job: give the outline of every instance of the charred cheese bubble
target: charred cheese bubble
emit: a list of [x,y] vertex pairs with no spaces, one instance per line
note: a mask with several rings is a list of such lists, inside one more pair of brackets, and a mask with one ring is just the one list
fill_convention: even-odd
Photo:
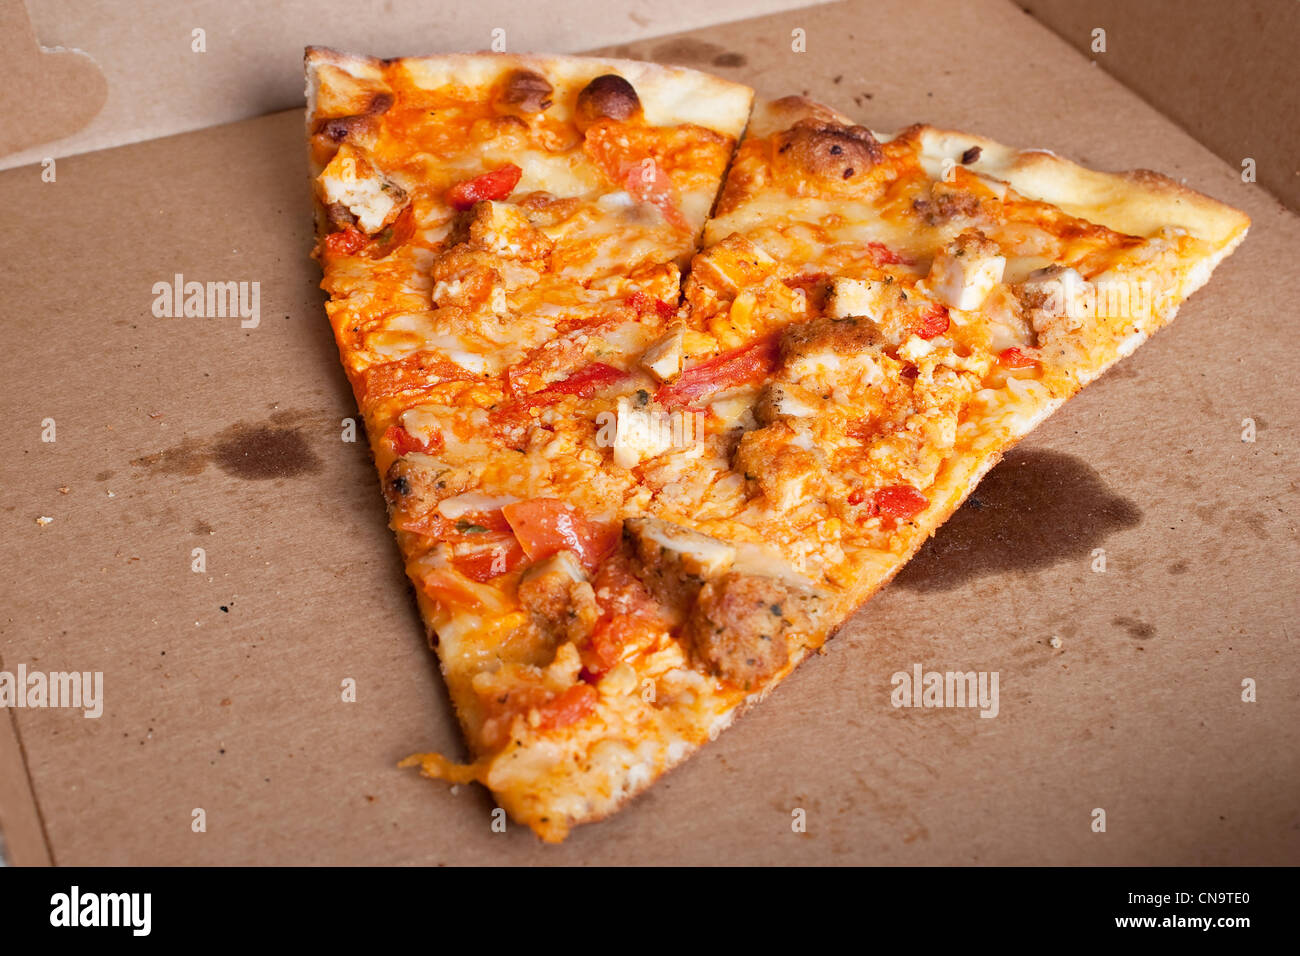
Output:
[[605,74],[595,78],[579,92],[574,120],[581,129],[605,119],[624,121],[632,119],[642,113],[642,106],[636,90],[625,78],[617,74]]
[[544,112],[552,106],[554,93],[552,84],[543,76],[535,71],[524,69],[517,69],[510,72],[504,81],[500,102],[507,107],[513,108],[524,114],[534,114]]
[[816,194],[836,193],[852,189],[884,160],[884,154],[880,144],[868,128],[813,118],[799,120],[789,129],[778,134],[773,169],[776,179],[786,184],[807,188],[807,183],[816,182]]

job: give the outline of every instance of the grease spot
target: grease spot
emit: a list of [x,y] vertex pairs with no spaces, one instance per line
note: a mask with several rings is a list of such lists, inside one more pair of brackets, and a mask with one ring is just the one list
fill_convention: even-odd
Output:
[[719,44],[692,38],[683,37],[669,40],[656,46],[651,53],[651,59],[656,60],[690,64],[710,64],[717,67],[741,67],[747,63],[747,57],[743,54],[727,50]]
[[1092,467],[1074,456],[1044,449],[1013,449],[1000,464],[989,472],[963,506],[938,531],[896,578],[896,584],[912,591],[947,591],[979,577],[1017,571],[1036,571],[1067,560],[1085,560],[1110,534],[1139,525],[1143,513],[1133,502],[1112,492]]
[[189,477],[200,475],[211,463],[227,474],[240,479],[255,481],[294,477],[319,471],[322,463],[308,444],[302,432],[303,425],[309,418],[303,413],[285,412],[274,415],[265,423],[237,423],[208,438],[187,438],[171,448],[132,460],[131,464],[155,475]]
[[176,477],[188,477],[200,474],[208,464],[208,457],[203,443],[200,439],[187,438],[180,443],[162,451],[132,460],[131,465],[145,468],[155,474]]
[[711,61],[712,65],[717,67],[732,68],[738,68],[746,65],[748,61],[746,55],[736,52],[725,52],[714,57]]
[[249,425],[241,423],[232,427],[229,435],[215,445],[212,455],[214,461],[221,470],[237,478],[254,481],[293,477],[319,469],[320,461],[310,448],[298,429],[263,425]]
[[1170,565],[1167,570],[1170,575],[1177,575],[1186,573],[1188,569],[1188,562],[1180,560]]
[[1157,632],[1154,626],[1135,617],[1117,616],[1111,621],[1114,625],[1124,628],[1132,638],[1142,640],[1150,639]]
[[112,478],[115,473],[110,470],[99,471],[94,477],[94,480],[98,482],[106,481]]

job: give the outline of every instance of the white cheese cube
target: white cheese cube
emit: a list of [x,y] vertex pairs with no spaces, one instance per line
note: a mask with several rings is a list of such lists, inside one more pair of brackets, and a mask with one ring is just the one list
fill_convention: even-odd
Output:
[[927,282],[931,293],[950,308],[965,311],[978,309],[990,292],[1002,279],[1006,263],[1005,257],[960,248],[943,251],[934,259]]
[[671,447],[673,442],[671,423],[651,405],[639,406],[631,398],[624,396],[618,400],[613,447],[614,462],[624,468],[631,469],[644,460],[658,456]]

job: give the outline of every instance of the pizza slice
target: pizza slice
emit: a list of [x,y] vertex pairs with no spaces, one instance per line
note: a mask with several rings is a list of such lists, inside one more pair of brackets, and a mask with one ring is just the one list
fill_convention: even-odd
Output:
[[[1151,171],[1111,174],[1087,170],[1044,150],[1016,150],[970,134],[914,126],[892,137],[881,136],[806,98],[790,97],[757,105],[684,290],[689,328],[732,354],[757,356],[764,374],[708,392],[678,382],[673,390],[737,416],[730,474],[744,480],[744,506],[704,531],[724,537],[740,534],[762,541],[826,591],[824,627],[831,630],[897,572],[1009,448],[1077,391],[1171,320],[1180,304],[1247,235],[1247,216]],[[690,359],[683,382],[699,367]]]
[[[364,420],[409,576],[476,763],[459,770],[432,756],[423,762],[427,771],[483,780],[511,814],[549,839],[560,839],[572,823],[604,814],[678,752],[673,710],[646,704],[640,674],[660,673],[682,659],[651,598],[620,552],[624,521],[647,495],[630,466],[663,440],[642,407],[654,375],[637,363],[657,347],[660,369],[670,364],[682,268],[689,262],[751,109],[752,90],[698,72],[629,61],[488,54],[380,60],[313,48],[307,51],[308,134],[317,205],[317,246],[335,339]],[[620,654],[654,655],[659,644],[666,653],[653,667],[622,665]]]

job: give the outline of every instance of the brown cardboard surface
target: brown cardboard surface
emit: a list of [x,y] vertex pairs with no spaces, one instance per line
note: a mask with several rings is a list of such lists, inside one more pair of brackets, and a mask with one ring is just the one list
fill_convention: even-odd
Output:
[[0,715],[0,863],[9,862],[15,865],[42,865],[50,862],[38,808],[31,790],[22,749],[11,714]]
[[[1176,3],[1124,0],[1034,0],[1026,3],[1030,12],[1239,170],[1245,158],[1255,159],[1257,180],[1285,201],[1292,210],[1300,210],[1300,126],[1293,120],[1300,112],[1300,84],[1296,83],[1293,59],[1300,44],[1300,6],[1288,0],[1180,0]],[[1104,30],[1105,49],[1094,52],[1094,30]]]
[[[1155,167],[1243,208],[1255,219],[1251,237],[1168,329],[1050,419],[994,474],[906,572],[764,704],[616,817],[547,848],[520,827],[492,833],[484,791],[433,784],[392,765],[417,748],[463,753],[432,654],[425,648],[364,445],[340,441],[340,421],[355,414],[316,290],[300,113],[286,113],[61,161],[53,184],[32,167],[0,173],[0,193],[24,228],[0,237],[6,272],[0,303],[11,345],[0,356],[8,427],[0,438],[4,531],[0,651],[6,668],[104,671],[105,715],[96,721],[69,710],[12,710],[55,863],[1294,863],[1300,860],[1300,688],[1296,670],[1296,413],[1293,262],[1300,220],[1011,4],[856,0],[639,44],[619,51],[679,62],[730,52],[734,75],[771,94],[805,91],[881,130],[923,120],[1053,149],[1102,168]],[[1001,711],[893,709],[889,676],[919,663],[927,669],[999,671]],[[152,286],[179,273],[188,279],[260,281],[261,325],[243,330],[236,318],[154,318]],[[1258,703],[1241,702],[1242,679],[1258,681]],[[206,548],[207,573],[192,572],[192,548]],[[39,441],[44,418],[57,420],[57,442]],[[1107,833],[1091,831],[1093,808],[1107,810]],[[807,811],[807,833],[791,832],[793,809]],[[806,31],[808,53],[791,52],[793,29]],[[1106,549],[1107,572],[1093,573],[1094,548]],[[1241,441],[1244,418],[1256,421],[1257,441]],[[340,700],[346,678],[356,680],[357,702]],[[980,37],[1016,55],[989,58]],[[191,830],[194,809],[206,811],[206,833]]]

